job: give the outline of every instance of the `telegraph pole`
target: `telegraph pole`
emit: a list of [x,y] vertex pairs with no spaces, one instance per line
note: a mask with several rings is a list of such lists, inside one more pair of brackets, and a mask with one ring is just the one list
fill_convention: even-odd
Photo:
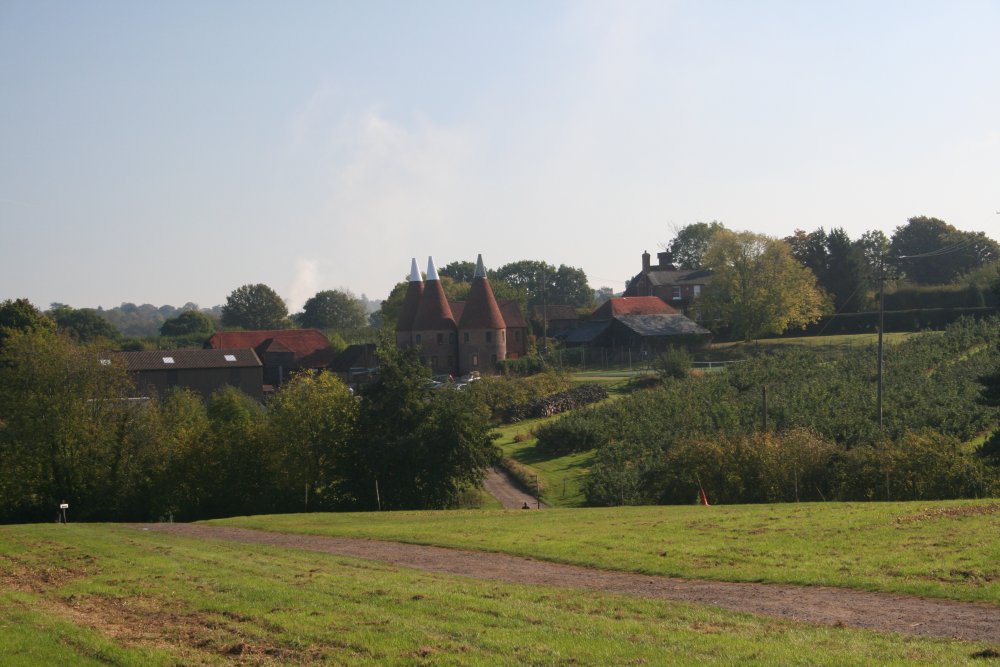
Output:
[[884,291],[885,257],[884,252],[880,255],[879,288],[879,307],[877,376],[877,414],[879,430],[881,432],[883,428],[883,342],[884,320]]

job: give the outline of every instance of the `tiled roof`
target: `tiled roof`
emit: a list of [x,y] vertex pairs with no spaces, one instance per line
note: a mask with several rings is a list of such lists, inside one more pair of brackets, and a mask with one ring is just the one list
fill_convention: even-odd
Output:
[[396,325],[396,331],[405,332],[412,330],[424,289],[424,283],[421,281],[412,281],[408,283],[407,289]]
[[491,329],[496,330],[506,328],[506,324],[487,278],[478,275],[473,280],[463,311],[458,323],[459,329]]
[[651,285],[656,286],[692,284],[704,285],[711,281],[712,272],[709,270],[652,270],[645,273],[646,276]]
[[440,280],[427,280],[424,284],[424,290],[420,300],[413,326],[413,331],[428,331],[454,329],[457,325],[452,313]]
[[335,353],[327,338],[318,329],[286,329],[284,330],[269,330],[218,332],[209,339],[208,346],[217,349],[253,348],[261,355],[268,351],[292,351],[295,363],[302,368],[325,368],[333,360]]
[[[544,308],[547,320],[576,320],[580,318],[575,307],[567,305],[557,305],[547,304]],[[543,306],[537,305],[532,308],[532,318],[540,322],[543,318]]]
[[527,324],[524,319],[519,303],[514,300],[504,300],[499,302],[500,309],[507,328],[526,328]]
[[112,352],[104,358],[121,360],[127,371],[135,371],[248,367],[260,367],[262,364],[253,349],[245,348],[235,349],[189,349]]
[[679,312],[658,297],[652,296],[638,296],[634,297],[616,297],[609,299],[591,314],[590,319],[608,319],[624,315],[672,314]]

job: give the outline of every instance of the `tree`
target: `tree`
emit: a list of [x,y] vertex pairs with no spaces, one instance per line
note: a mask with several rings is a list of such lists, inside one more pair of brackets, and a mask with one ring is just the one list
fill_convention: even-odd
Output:
[[2,349],[6,340],[10,334],[16,331],[24,333],[35,331],[55,332],[56,324],[26,299],[21,298],[16,300],[6,300],[0,303],[0,349]]
[[58,330],[67,334],[80,343],[87,343],[101,339],[116,341],[121,338],[119,331],[107,320],[99,315],[95,309],[75,309],[65,306],[49,311],[48,315],[56,322]]
[[388,346],[379,350],[380,379],[362,392],[359,410],[357,434],[341,452],[339,464],[344,491],[359,509],[402,509],[443,508],[455,506],[461,488],[477,487],[499,456],[489,429],[489,410],[470,393],[449,388],[431,392],[424,388],[430,373],[411,350],[403,351]]
[[280,389],[268,405],[268,428],[271,447],[278,454],[279,462],[274,483],[283,509],[333,510],[342,502],[340,473],[336,466],[342,452],[355,433],[358,409],[357,403],[345,385],[333,373],[298,373]]
[[288,324],[288,312],[285,303],[276,292],[265,284],[247,284],[238,288],[231,293],[222,309],[222,322],[223,326],[253,330],[287,328]]
[[215,329],[213,321],[206,315],[196,310],[188,310],[174,317],[165,320],[160,329],[160,335],[167,337],[196,336],[201,335],[206,337],[211,336]]
[[106,518],[112,515],[119,484],[128,458],[118,445],[120,436],[130,431],[129,424],[140,407],[120,399],[128,394],[130,384],[123,368],[113,364],[101,364],[96,350],[77,345],[68,336],[43,331],[11,332],[0,355],[0,520],[27,521],[50,520],[60,502],[69,502],[78,518]]
[[467,261],[453,261],[442,268],[438,270],[439,276],[447,276],[458,282],[471,283],[474,277],[476,268],[476,263]]
[[351,329],[363,327],[367,324],[367,318],[363,305],[354,295],[347,291],[333,290],[319,291],[315,296],[307,300],[303,307],[303,312],[296,317],[299,326],[321,329]]
[[729,324],[733,333],[747,341],[765,334],[779,334],[794,326],[803,326],[818,319],[823,311],[824,299],[811,272],[796,261],[786,243],[763,235],[746,232],[720,231],[715,237],[704,258],[705,265],[713,271],[713,278],[696,304],[700,314],[706,320],[717,318]]
[[[964,274],[1000,259],[1000,245],[982,232],[967,232],[958,230],[953,226],[939,219],[922,216],[909,219],[906,225],[898,226],[893,233],[889,250],[889,255],[905,274],[908,279],[920,284],[947,284]],[[930,257],[910,259],[913,255],[920,255],[937,251],[941,252]]]
[[523,292],[526,296],[526,306],[530,307],[541,304],[544,300],[552,305],[556,303],[581,307],[590,307],[593,302],[593,293],[589,286],[585,272],[581,269],[562,265],[558,268],[545,262],[533,260],[522,260],[501,266],[490,276],[491,282],[497,280],[502,281],[515,291]]
[[713,221],[708,223],[702,222],[693,223],[677,229],[675,237],[666,245],[666,249],[670,251],[674,262],[679,268],[691,270],[704,268],[703,257],[713,238],[717,232],[725,230],[725,226],[721,222]]
[[809,233],[797,229],[794,235],[783,239],[789,246],[793,255],[802,265],[811,270],[816,277],[819,286],[829,294],[837,311],[856,310],[864,301],[869,280],[869,274],[861,246],[852,242],[846,231],[841,228],[833,228],[828,235],[822,227]]

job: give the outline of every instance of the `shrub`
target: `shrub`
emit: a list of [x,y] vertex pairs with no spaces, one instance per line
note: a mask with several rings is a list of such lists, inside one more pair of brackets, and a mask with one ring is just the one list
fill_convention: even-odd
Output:
[[670,347],[654,361],[654,366],[655,370],[662,380],[675,379],[683,379],[688,376],[692,367],[692,358],[684,349],[680,348]]

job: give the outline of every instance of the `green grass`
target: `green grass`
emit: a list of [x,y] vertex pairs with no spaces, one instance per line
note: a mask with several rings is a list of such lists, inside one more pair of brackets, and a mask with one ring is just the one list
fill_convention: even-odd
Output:
[[697,506],[636,507],[552,510],[541,512],[435,512],[262,516],[222,520],[223,524],[280,531],[375,538],[504,552],[559,562],[687,578],[822,585],[895,592],[1000,604],[1000,503],[995,500],[897,503],[816,503],[703,507]]
[[[761,339],[749,342],[729,342],[712,344],[705,355],[695,354],[696,358],[700,359],[705,356],[715,359],[742,359],[757,353],[764,349],[771,349],[807,347],[821,353],[837,353],[877,344],[878,335],[874,333],[868,334],[857,334],[822,336],[809,336]],[[894,332],[884,334],[883,340],[886,345],[899,343],[916,334],[910,332]]]
[[[918,638],[788,622],[692,605],[546,587],[518,586],[415,571],[381,563],[288,549],[196,540],[116,526],[98,525],[0,526],[0,663],[7,665],[190,665],[211,664],[470,665],[752,664],[760,665],[980,664],[972,655],[985,647],[981,644]],[[452,512],[456,524],[465,518]]]
[[536,474],[543,489],[542,499],[552,507],[581,507],[584,501],[581,485],[593,456],[593,452],[576,453],[560,457],[552,458],[537,449],[537,440],[533,435],[533,430],[542,424],[558,419],[561,415],[531,420],[503,426],[497,429],[500,436],[496,442],[503,452],[503,456],[512,458]]

